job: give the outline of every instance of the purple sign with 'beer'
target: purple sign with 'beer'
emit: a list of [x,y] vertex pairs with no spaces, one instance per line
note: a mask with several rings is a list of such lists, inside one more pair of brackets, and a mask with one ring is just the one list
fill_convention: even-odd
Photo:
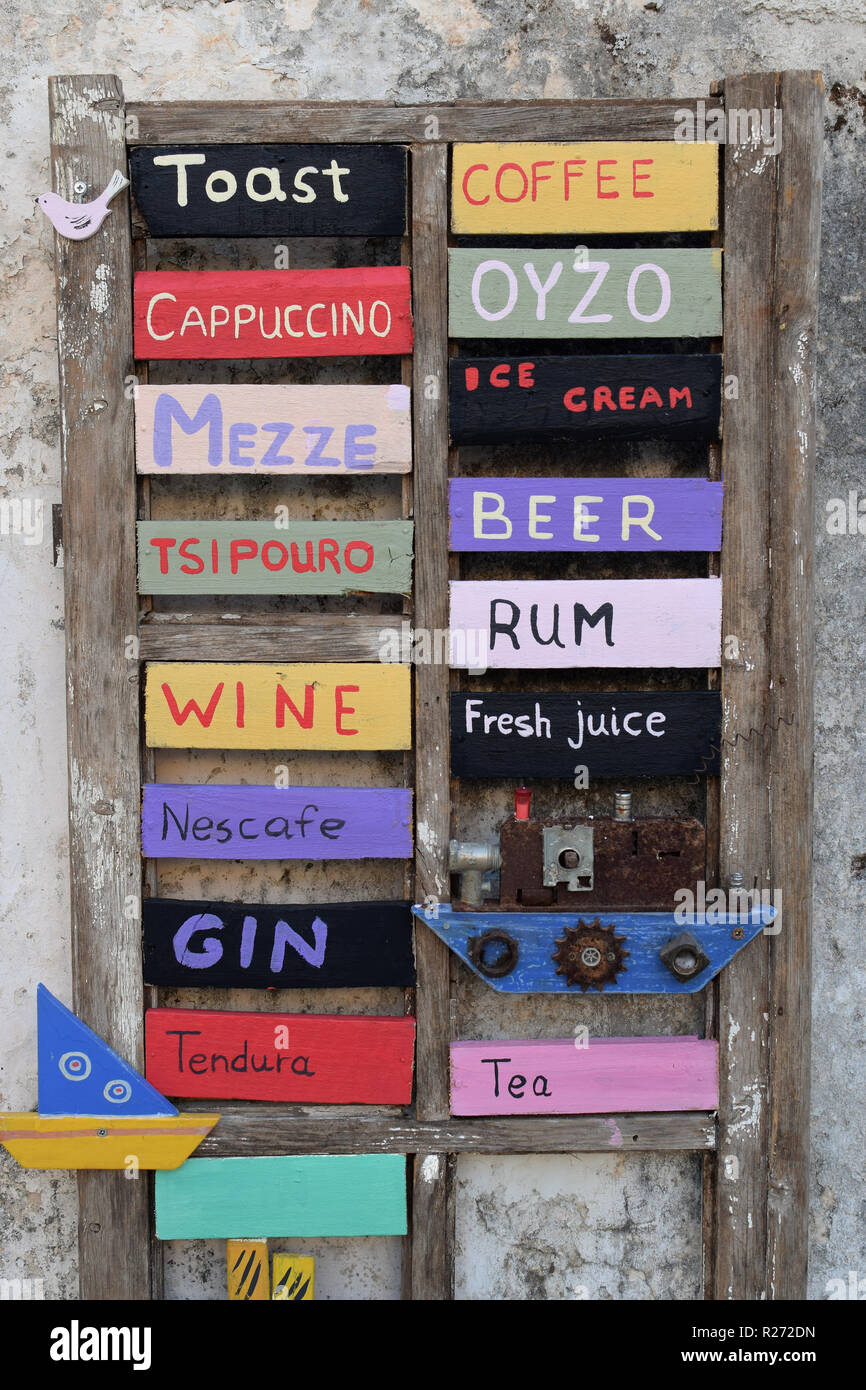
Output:
[[646,552],[651,551],[719,551],[721,544],[723,484],[702,479],[642,478],[484,478],[463,476],[449,480],[450,548],[454,551]]
[[411,813],[412,793],[403,788],[294,787],[148,784],[143,788],[142,849],[145,856],[160,858],[313,860],[410,857],[412,853]]

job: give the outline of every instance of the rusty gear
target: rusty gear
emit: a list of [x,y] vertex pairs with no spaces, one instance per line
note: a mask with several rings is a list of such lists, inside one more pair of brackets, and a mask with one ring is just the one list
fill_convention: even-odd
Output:
[[614,983],[619,972],[626,970],[625,959],[630,953],[622,948],[626,937],[615,937],[613,924],[606,926],[597,918],[588,923],[579,918],[576,927],[565,927],[563,938],[555,938],[556,949],[552,958],[557,964],[557,974],[564,975],[568,986],[579,985],[584,992],[592,986],[601,992],[605,984]]

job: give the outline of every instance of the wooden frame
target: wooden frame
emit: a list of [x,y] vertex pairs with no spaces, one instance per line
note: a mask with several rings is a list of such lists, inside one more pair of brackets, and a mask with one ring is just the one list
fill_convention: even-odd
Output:
[[[785,73],[726,79],[723,97],[729,109],[781,109],[784,130],[778,157],[727,147],[724,186],[726,372],[739,378],[739,398],[724,409],[724,633],[738,637],[740,656],[723,664],[724,729],[720,796],[708,795],[708,829],[719,821],[721,882],[732,872],[784,894],[784,929],[737,958],[708,995],[708,1031],[723,1040],[722,1097],[718,1120],[701,1113],[614,1117],[634,1149],[706,1154],[704,1215],[707,1297],[752,1299],[803,1297],[806,1264],[811,796],[811,476],[814,439],[814,343],[820,210],[821,81],[816,73]],[[130,910],[140,899],[138,660],[377,660],[378,615],[255,621],[147,616],[137,635],[133,413],[122,386],[133,370],[131,292],[135,229],[117,208],[90,242],[55,240],[62,425],[74,1005],[81,1016],[124,1056],[141,1065],[144,1004],[138,918]],[[404,517],[414,500],[416,533],[415,626],[447,627],[447,357],[448,143],[456,140],[671,139],[678,115],[697,101],[465,102],[394,108],[384,103],[132,103],[125,106],[117,78],[85,75],[50,80],[53,188],[70,200],[77,178],[102,188],[115,168],[125,170],[128,143],[394,140],[411,146],[411,233],[404,257],[414,268],[417,337],[411,365],[416,471],[404,484]],[[448,1075],[452,983],[448,951],[431,932],[418,931],[416,1114],[399,1121],[364,1115],[313,1119],[261,1106],[231,1106],[201,1150],[202,1155],[385,1151],[413,1155],[411,1260],[405,1291],[415,1299],[452,1298],[455,1154],[610,1151],[611,1117],[455,1120],[449,1116]],[[160,1298],[160,1247],[152,1240],[148,1183],[97,1172],[79,1174],[80,1294],[82,1298]],[[448,895],[448,669],[418,666],[414,712],[426,735],[415,756],[416,814],[415,900]],[[88,522],[97,511],[110,525],[112,546],[88,546]],[[89,309],[96,283],[110,285],[103,313]]]

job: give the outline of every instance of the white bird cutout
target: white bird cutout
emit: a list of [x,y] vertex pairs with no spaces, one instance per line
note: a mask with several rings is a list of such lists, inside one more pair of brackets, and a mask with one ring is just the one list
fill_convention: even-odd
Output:
[[36,201],[52,223],[59,235],[76,240],[89,238],[97,231],[108,214],[110,201],[129,184],[129,180],[119,171],[115,171],[104,191],[93,200],[86,203],[74,203],[66,201],[54,192],[48,192],[38,197]]

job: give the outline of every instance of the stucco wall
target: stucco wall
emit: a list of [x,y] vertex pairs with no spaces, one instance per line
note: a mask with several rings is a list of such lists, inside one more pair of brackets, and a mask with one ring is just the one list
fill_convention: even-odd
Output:
[[[829,1279],[866,1274],[861,1148],[865,1111],[862,918],[866,879],[850,862],[866,852],[866,789],[861,687],[864,636],[862,536],[829,536],[824,526],[826,500],[866,488],[863,472],[864,418],[862,173],[866,116],[866,8],[856,0],[735,0],[723,7],[701,0],[585,5],[559,0],[299,0],[295,3],[61,3],[32,0],[26,16],[6,1],[0,19],[4,148],[0,153],[2,392],[0,396],[0,497],[43,504],[44,535],[0,534],[3,628],[0,705],[3,764],[0,785],[0,1108],[35,1108],[35,981],[69,998],[62,573],[52,565],[50,507],[60,497],[51,229],[32,199],[49,186],[46,78],[53,73],[114,71],[130,98],[374,98],[431,103],[456,98],[695,95],[724,73],[779,68],[820,68],[828,86],[820,358],[821,397],[817,493],[818,613],[812,1246],[811,1295],[826,1298]],[[464,1159],[458,1173],[458,1290],[461,1297],[567,1298],[582,1297],[694,1298],[699,1293],[698,1160],[690,1156]],[[25,1173],[3,1153],[0,1158],[0,1278],[42,1277],[46,1296],[67,1297],[75,1288],[75,1186],[71,1175]],[[398,1242],[320,1243],[319,1296],[396,1297],[399,1287]],[[222,1272],[218,1246],[174,1246],[168,1257],[169,1297],[220,1296]],[[695,1214],[691,1229],[659,1216],[671,1208]]]

